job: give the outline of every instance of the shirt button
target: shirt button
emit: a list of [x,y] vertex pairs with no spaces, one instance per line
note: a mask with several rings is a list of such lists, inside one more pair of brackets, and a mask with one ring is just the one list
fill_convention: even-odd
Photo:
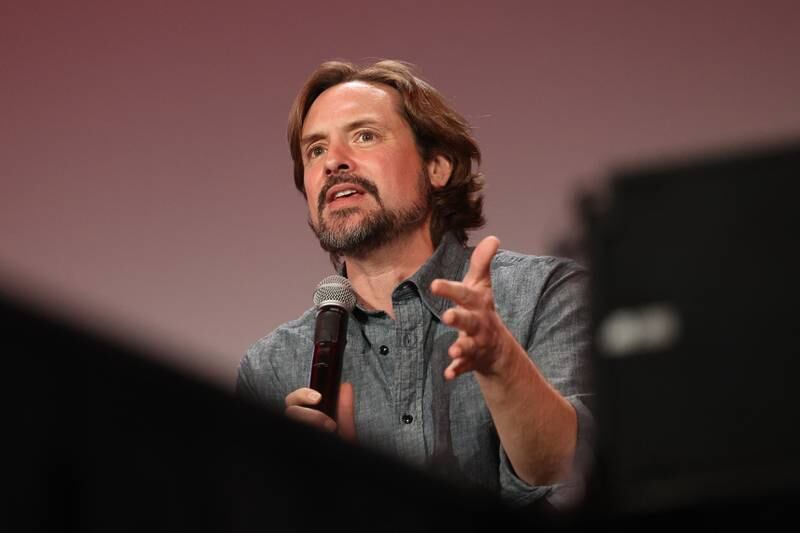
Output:
[[389,348],[385,345],[381,345],[379,349],[379,353],[382,355],[387,355],[389,352]]
[[413,416],[409,414],[406,414],[402,416],[402,422],[405,424],[411,424],[413,421]]

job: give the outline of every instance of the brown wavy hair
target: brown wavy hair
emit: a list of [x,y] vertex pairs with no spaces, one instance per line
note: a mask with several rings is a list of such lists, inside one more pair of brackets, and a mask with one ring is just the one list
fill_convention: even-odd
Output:
[[304,169],[300,143],[304,120],[312,104],[323,91],[336,85],[352,81],[358,81],[389,86],[398,91],[401,97],[402,107],[398,111],[411,128],[422,160],[427,163],[438,155],[446,157],[452,165],[452,174],[447,184],[440,188],[433,188],[431,194],[432,215],[431,234],[433,244],[437,246],[445,232],[451,231],[462,244],[467,243],[467,231],[485,225],[485,219],[482,212],[483,202],[484,175],[478,170],[481,159],[480,151],[466,120],[448,104],[439,92],[416,74],[410,64],[392,60],[383,60],[363,68],[347,62],[333,61],[323,63],[315,70],[297,95],[290,112],[288,127],[288,140],[294,165],[294,178],[297,189],[306,196],[304,185]]

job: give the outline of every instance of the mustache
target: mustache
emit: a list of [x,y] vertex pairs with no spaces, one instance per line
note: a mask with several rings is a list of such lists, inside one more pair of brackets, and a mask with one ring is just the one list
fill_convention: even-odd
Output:
[[364,177],[352,174],[337,174],[328,179],[328,180],[320,192],[318,198],[318,209],[321,211],[325,204],[328,191],[333,187],[340,184],[347,183],[358,185],[366,192],[372,195],[377,201],[379,205],[383,205],[377,188],[373,182]]

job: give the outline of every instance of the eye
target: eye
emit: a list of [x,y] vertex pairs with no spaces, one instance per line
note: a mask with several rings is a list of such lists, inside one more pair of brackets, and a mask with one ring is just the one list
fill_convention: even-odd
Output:
[[364,143],[373,141],[376,137],[375,133],[371,131],[366,130],[358,132],[356,138],[358,142]]
[[323,154],[324,152],[324,147],[319,145],[315,145],[310,147],[307,151],[307,156],[309,159],[313,159]]

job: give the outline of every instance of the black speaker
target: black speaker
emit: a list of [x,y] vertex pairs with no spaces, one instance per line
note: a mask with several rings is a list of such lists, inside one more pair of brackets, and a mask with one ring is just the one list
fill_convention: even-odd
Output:
[[612,174],[606,189],[587,203],[586,217],[592,284],[591,294],[593,343],[592,363],[597,391],[598,459],[591,496],[594,506],[621,513],[650,513],[695,507],[777,501],[797,493],[800,470],[797,387],[800,376],[800,256],[797,252],[800,227],[798,196],[800,177],[800,142],[793,141],[620,169]]

